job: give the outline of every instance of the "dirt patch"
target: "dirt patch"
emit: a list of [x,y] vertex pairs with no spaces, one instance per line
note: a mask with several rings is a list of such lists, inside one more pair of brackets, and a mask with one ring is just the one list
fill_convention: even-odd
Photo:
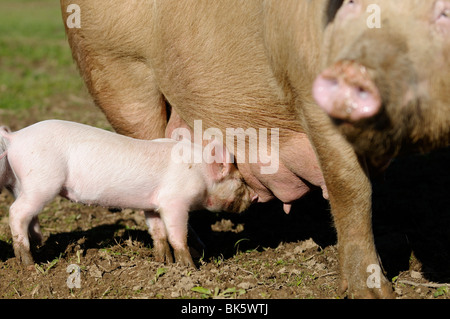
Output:
[[[290,215],[285,215],[279,202],[257,205],[240,215],[193,212],[190,217],[190,224],[205,245],[205,251],[193,251],[198,268],[194,269],[154,262],[151,239],[147,232],[143,216],[140,212],[127,209],[119,212],[114,212],[104,208],[83,206],[58,198],[48,205],[40,215],[45,242],[33,252],[37,265],[30,271],[17,264],[13,253],[8,222],[8,208],[14,199],[4,191],[0,196],[0,298],[162,298],[166,299],[187,298],[240,298],[244,299],[343,298],[338,291],[339,281],[336,238],[327,202],[320,197],[320,192],[313,192],[295,204]],[[448,194],[450,178],[448,168],[450,150],[446,149],[426,156],[409,157],[395,161],[383,178],[374,181],[374,229],[376,244],[386,272],[393,283],[397,298],[425,299],[449,298],[449,287],[439,287],[436,283],[450,282],[450,206]],[[46,110],[46,114],[60,114],[52,117],[74,120],[102,127],[109,126],[93,107],[80,108],[75,112],[63,108],[55,110]],[[17,129],[43,117],[37,116],[21,119],[11,118],[13,128]],[[69,265],[75,265],[75,273],[67,273]],[[79,289],[74,285],[79,270]]]

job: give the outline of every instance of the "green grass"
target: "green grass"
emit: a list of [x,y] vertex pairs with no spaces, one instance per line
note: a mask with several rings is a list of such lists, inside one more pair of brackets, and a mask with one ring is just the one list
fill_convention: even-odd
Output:
[[1,0],[0,5],[0,109],[19,110],[28,109],[32,107],[45,107],[50,105],[53,101],[72,93],[80,91],[83,85],[72,58],[69,46],[65,35],[63,22],[58,0]]

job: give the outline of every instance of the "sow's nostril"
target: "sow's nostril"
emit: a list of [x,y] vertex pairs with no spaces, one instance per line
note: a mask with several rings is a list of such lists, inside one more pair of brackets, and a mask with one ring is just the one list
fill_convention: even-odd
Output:
[[313,85],[313,96],[320,107],[328,114],[334,118],[351,122],[355,122],[360,120],[369,118],[377,114],[381,108],[381,98],[378,90],[365,68],[355,63],[339,63],[331,68],[324,71],[315,81]]
[[339,83],[337,79],[325,77],[321,74],[315,81],[313,85],[313,94],[314,98],[318,104],[325,112],[331,116],[334,116],[331,114],[335,113],[334,106],[335,102],[339,95]]

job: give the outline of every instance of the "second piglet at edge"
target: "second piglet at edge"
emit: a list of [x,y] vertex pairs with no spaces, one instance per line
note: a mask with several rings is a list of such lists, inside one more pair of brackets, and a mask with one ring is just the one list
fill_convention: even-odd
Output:
[[230,155],[224,146],[215,147],[214,162],[207,161],[186,163],[173,160],[172,149],[182,143],[194,152],[202,152],[202,148],[187,141],[164,139],[149,141],[134,139],[78,123],[56,120],[40,122],[13,133],[9,132],[5,127],[0,128],[0,189],[6,187],[16,198],[10,209],[9,222],[12,234],[15,256],[26,266],[34,263],[30,250],[30,238],[39,243],[43,240],[37,216],[44,206],[59,195],[76,202],[108,207],[141,209],[146,211],[146,221],[154,243],[155,255],[163,258],[170,253],[167,240],[173,248],[176,261],[184,265],[194,265],[187,246],[187,233],[188,211],[203,209],[214,211],[240,212],[249,207],[255,196],[245,183],[237,169],[226,160]]

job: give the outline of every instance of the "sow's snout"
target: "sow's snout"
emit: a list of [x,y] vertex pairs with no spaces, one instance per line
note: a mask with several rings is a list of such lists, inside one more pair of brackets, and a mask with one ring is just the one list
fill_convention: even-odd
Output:
[[382,101],[379,91],[370,76],[367,70],[364,66],[352,61],[341,61],[322,72],[316,79],[313,85],[313,94],[314,98],[320,107],[331,117],[335,119],[351,122],[355,122],[373,117],[381,110]]

